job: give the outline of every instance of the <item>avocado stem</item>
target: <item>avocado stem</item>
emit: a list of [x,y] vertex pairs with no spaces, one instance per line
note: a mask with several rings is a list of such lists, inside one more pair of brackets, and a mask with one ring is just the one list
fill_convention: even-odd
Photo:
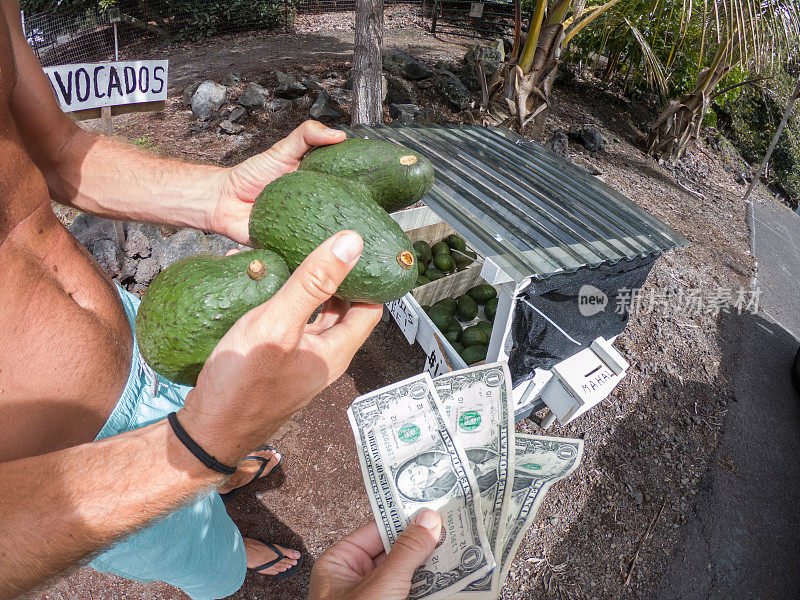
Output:
[[407,251],[401,251],[397,256],[397,260],[400,265],[405,269],[409,269],[413,266],[415,261],[414,256],[411,252]]
[[265,269],[263,263],[258,260],[253,260],[249,265],[247,269],[247,273],[250,278],[256,281],[262,279],[265,273]]

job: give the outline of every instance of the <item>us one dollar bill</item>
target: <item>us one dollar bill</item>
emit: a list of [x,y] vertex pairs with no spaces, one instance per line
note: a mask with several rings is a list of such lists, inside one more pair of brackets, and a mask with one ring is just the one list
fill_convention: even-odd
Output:
[[480,494],[478,484],[469,466],[469,460],[446,420],[430,375],[425,373],[357,398],[348,410],[367,492],[387,553],[402,531],[423,507],[439,511],[443,521],[442,538],[433,553],[414,574],[409,598],[434,600],[451,596],[471,583],[486,576],[495,566],[493,550],[487,539],[480,510]]
[[[511,488],[509,475],[513,472],[514,446],[514,416],[512,410],[511,381],[507,366],[503,363],[492,363],[449,373],[434,379],[434,385],[440,397],[444,414],[458,441],[462,445],[479,488],[483,523],[489,543],[495,556],[500,556],[507,517],[507,506]],[[473,582],[453,597],[476,600],[491,599],[498,595],[492,591],[493,571]]]
[[526,532],[532,523],[549,487],[557,481],[569,475],[577,468],[583,454],[583,440],[516,434],[515,441],[514,474],[507,510],[507,523],[501,552],[494,554],[500,567],[494,573],[492,589],[496,597],[499,593],[510,569],[511,563]]

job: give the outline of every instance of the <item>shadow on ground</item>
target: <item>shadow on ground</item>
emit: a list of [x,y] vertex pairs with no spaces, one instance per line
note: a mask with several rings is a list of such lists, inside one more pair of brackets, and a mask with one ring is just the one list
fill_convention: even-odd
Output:
[[[718,323],[718,340],[723,352],[724,383],[710,385],[686,380],[659,372],[654,375],[646,397],[639,400],[638,409],[618,424],[612,440],[598,452],[594,468],[603,474],[599,484],[560,543],[551,552],[553,561],[582,561],[582,581],[562,580],[569,597],[604,598],[655,598],[659,600],[708,599],[784,599],[800,597],[800,520],[796,514],[800,499],[800,413],[798,397],[789,380],[789,368],[797,348],[797,340],[759,313],[722,316]],[[702,435],[714,435],[710,424],[724,419],[723,433],[714,454],[705,453]],[[641,569],[641,564],[656,565],[650,573]]]

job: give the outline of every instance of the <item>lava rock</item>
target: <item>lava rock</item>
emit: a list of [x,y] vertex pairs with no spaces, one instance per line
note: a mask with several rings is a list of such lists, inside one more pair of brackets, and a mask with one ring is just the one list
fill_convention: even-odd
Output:
[[225,102],[227,94],[227,88],[213,81],[208,80],[201,83],[192,97],[191,105],[193,113],[199,120],[204,121],[208,120],[214,112],[218,110]]
[[245,118],[247,113],[245,109],[241,106],[235,106],[228,115],[227,120],[233,123],[241,123]]
[[468,49],[463,58],[468,70],[475,70],[475,61],[478,60],[482,63],[487,80],[496,72],[505,60],[505,51],[503,45],[502,40],[498,40],[496,43],[490,46],[486,46],[475,44]]
[[563,130],[558,130],[554,132],[547,145],[554,152],[563,157],[568,157],[569,139],[567,133]]
[[583,145],[588,152],[593,153],[602,149],[605,145],[605,141],[600,132],[594,127],[583,125],[585,126],[575,127],[571,128],[568,133],[569,138],[578,142]]
[[151,254],[151,246],[150,241],[142,230],[137,228],[129,231],[123,246],[123,250],[126,256],[130,258],[138,257],[143,258],[148,258]]
[[465,110],[469,105],[472,100],[471,94],[460,80],[454,76],[444,75],[434,79],[433,86],[435,90],[443,100],[445,100],[454,110]]
[[287,73],[280,70],[274,70],[273,72],[277,80],[279,85],[283,84],[288,82],[295,81],[295,78],[291,75]]
[[182,98],[183,105],[190,106],[194,95],[201,83],[202,82],[198,81],[187,86],[183,89]]
[[208,252],[212,254],[223,256],[230,250],[239,248],[239,244],[236,242],[220,234],[213,233],[209,234],[206,234],[205,238],[209,246]]
[[331,120],[339,117],[340,113],[333,108],[330,104],[330,98],[327,92],[321,90],[318,95],[316,100],[309,110],[309,114],[313,118],[321,121],[326,120]]
[[188,228],[180,231],[170,236],[164,240],[163,246],[159,248],[157,253],[154,248],[154,256],[158,261],[160,268],[164,269],[181,259],[199,254],[208,253],[210,248],[204,234],[200,231],[195,229]]
[[327,74],[326,79],[332,80],[335,79],[341,79],[342,77],[339,73],[334,71]]
[[159,261],[154,257],[150,257],[140,261],[137,267],[134,279],[137,283],[144,285],[148,285],[160,271]]
[[244,131],[244,126],[240,124],[236,124],[227,119],[220,122],[219,126],[219,130],[224,133],[230,135],[236,135]]
[[420,113],[420,109],[417,105],[408,103],[409,104],[391,104],[389,107],[389,112],[391,119],[398,120],[404,123],[408,123],[413,122],[416,115]]
[[134,278],[138,267],[138,261],[131,258],[123,258],[122,266],[117,278],[120,282],[125,282]]
[[76,217],[68,229],[87,250],[91,252],[94,243],[99,240],[116,240],[115,221],[86,213],[83,213]]
[[298,98],[306,94],[308,90],[305,85],[295,80],[291,75],[287,75],[279,84],[275,89],[275,96],[279,98],[290,99]]
[[324,89],[321,85],[317,78],[313,76],[310,76],[302,80],[302,85],[304,85],[308,90],[313,91],[318,91]]
[[265,88],[254,82],[249,82],[239,97],[237,102],[241,105],[250,108],[256,108],[264,106],[269,94]]
[[329,95],[336,104],[341,107],[346,107],[352,103],[352,92],[348,90],[340,88],[334,88],[329,91]]
[[94,243],[92,249],[92,254],[100,266],[107,273],[111,276],[118,274],[122,268],[123,254],[116,242],[108,239],[101,239]]
[[389,72],[411,80],[425,79],[434,75],[433,70],[414,57],[399,50],[393,49],[385,50],[382,56],[383,69]]
[[241,84],[241,73],[228,73],[222,80],[222,85],[229,87],[233,87],[237,86]]
[[389,75],[385,77],[387,91],[384,100],[388,105],[397,104],[417,104],[417,98],[412,86],[401,78]]
[[274,112],[276,112],[293,107],[293,101],[281,98],[276,98],[265,103],[265,109]]

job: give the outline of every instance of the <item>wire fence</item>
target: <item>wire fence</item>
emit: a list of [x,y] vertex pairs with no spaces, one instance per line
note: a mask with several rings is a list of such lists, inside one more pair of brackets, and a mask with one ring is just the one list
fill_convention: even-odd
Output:
[[[321,5],[334,5],[330,9],[341,3],[337,0],[301,0],[297,7],[292,0],[229,0],[225,2],[208,2],[196,0],[117,0],[104,9],[95,2],[82,2],[65,3],[50,11],[37,14],[23,14],[23,27],[27,40],[43,66],[83,62],[112,61],[118,54],[122,59],[131,47],[162,42],[196,41],[202,38],[239,32],[284,30],[292,28],[295,13],[299,10],[322,10]],[[352,10],[353,0],[348,1]]]
[[[36,14],[23,13],[23,27],[27,40],[43,66],[133,58],[152,45],[170,42],[196,41],[202,38],[242,32],[287,31],[310,16],[323,27],[335,28],[353,21],[355,0],[228,0],[224,2],[208,2],[197,0],[116,0],[100,3],[95,0],[59,3],[53,11]],[[432,32],[484,38],[496,38],[513,31],[513,5],[504,1],[476,2],[467,0],[385,0],[388,15],[393,11],[411,9]]]

